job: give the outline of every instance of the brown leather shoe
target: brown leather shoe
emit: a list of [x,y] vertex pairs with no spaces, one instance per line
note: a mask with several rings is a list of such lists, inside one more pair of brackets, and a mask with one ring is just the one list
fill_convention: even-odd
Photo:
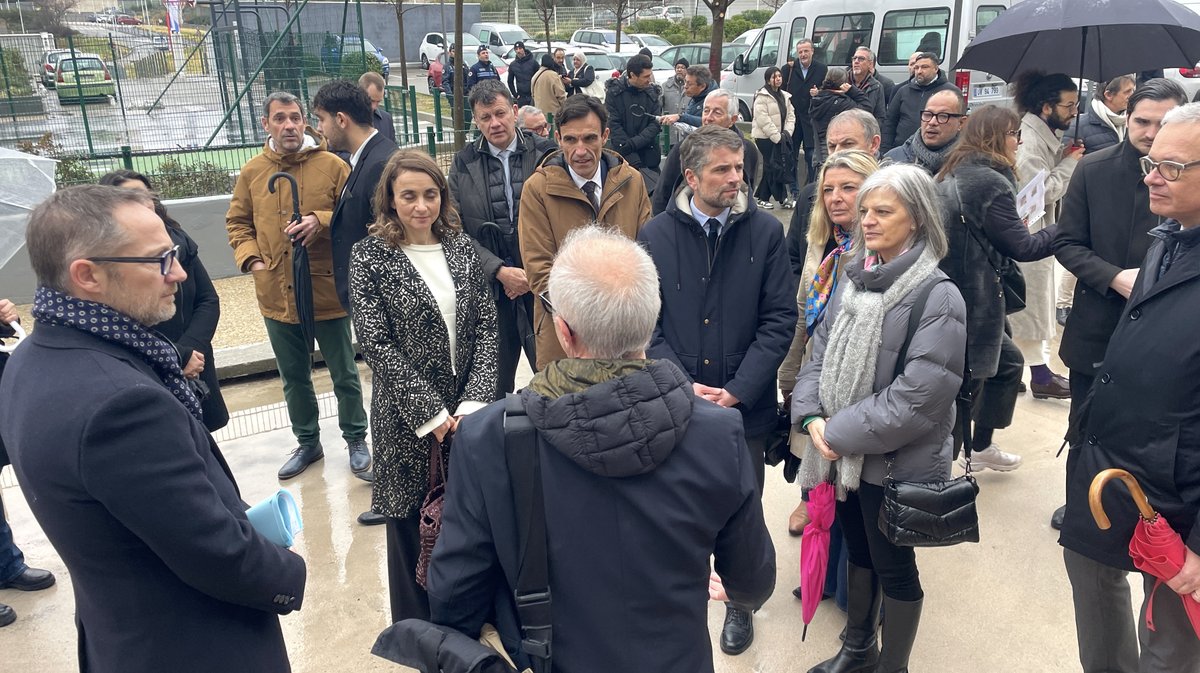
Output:
[[1055,373],[1050,382],[1046,384],[1039,384],[1035,382],[1031,382],[1029,387],[1035,399],[1071,399],[1070,387],[1068,379]]
[[801,536],[804,528],[810,521],[807,511],[807,503],[802,501],[792,513],[789,517],[788,531],[791,536]]

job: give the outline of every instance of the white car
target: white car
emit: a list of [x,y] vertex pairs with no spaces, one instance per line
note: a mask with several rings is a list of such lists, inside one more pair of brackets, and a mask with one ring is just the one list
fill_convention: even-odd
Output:
[[657,35],[641,33],[628,34],[629,38],[642,47],[649,49],[652,54],[656,56],[661,54],[665,50],[673,44]]
[[685,12],[683,8],[678,6],[654,6],[644,8],[638,11],[635,16],[638,19],[664,19],[677,22],[685,19]]
[[740,44],[749,45],[761,31],[763,29],[757,28],[746,30],[731,41],[732,44]]
[[[428,70],[430,63],[436,60],[438,56],[445,52],[446,41],[453,42],[453,33],[448,41],[441,32],[432,32],[426,34],[422,40],[419,52],[421,68]],[[481,43],[475,36],[464,32],[463,37],[463,43],[468,50],[474,52]]]

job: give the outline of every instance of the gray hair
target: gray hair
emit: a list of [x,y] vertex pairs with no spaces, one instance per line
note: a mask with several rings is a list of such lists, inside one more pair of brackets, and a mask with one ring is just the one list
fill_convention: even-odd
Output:
[[658,272],[653,260],[645,249],[617,231],[593,223],[569,233],[554,260],[548,279],[549,296],[556,312],[595,359],[623,358],[641,353],[648,347],[661,307]]
[[520,107],[517,113],[517,124],[519,128],[526,128],[525,122],[528,116],[538,114],[544,115],[544,112],[540,109],[532,105],[526,105],[521,107]]
[[735,116],[739,113],[736,96],[730,91],[726,89],[718,88],[706,94],[703,104],[707,104],[710,100],[723,97],[727,99],[727,112],[731,118]]
[[812,39],[805,38],[797,41],[795,48],[798,49],[801,45],[807,44],[815,50],[815,44]]
[[288,106],[293,105],[299,106],[302,116],[304,113],[304,107],[300,99],[295,95],[285,91],[277,91],[268,95],[263,103],[263,117],[270,117],[271,106],[275,102],[280,102]]
[[744,145],[742,137],[736,132],[731,129],[713,125],[706,125],[687,135],[680,145],[680,157],[683,170],[690,170],[698,176],[706,165],[710,162],[712,151],[717,148],[724,148],[736,151],[744,151]]
[[869,60],[872,64],[876,64],[876,54],[869,48],[865,46],[860,46],[856,48],[855,52],[864,52],[867,56]]
[[1166,113],[1162,120],[1162,126],[1166,126],[1173,123],[1184,124],[1195,124],[1200,123],[1200,103],[1189,103],[1172,109]]
[[706,65],[695,65],[687,67],[686,74],[692,76],[698,84],[706,88],[713,82],[713,77],[712,73]]
[[859,108],[855,108],[837,114],[828,124],[827,129],[836,125],[851,123],[855,123],[861,127],[867,145],[869,145],[873,137],[882,135],[878,120],[871,113]]
[[148,192],[101,185],[81,185],[60,190],[51,195],[31,212],[27,228],[26,243],[31,264],[39,285],[70,294],[70,266],[74,261],[91,256],[107,256],[127,245],[131,240],[130,232],[114,218],[114,211],[123,205],[138,204],[154,209],[153,196]]
[[[860,212],[865,199],[877,191],[885,190],[891,192],[900,200],[916,227],[915,240],[923,240],[934,257],[939,260],[945,257],[948,252],[948,242],[944,227],[940,202],[934,180],[927,171],[915,165],[907,164],[894,164],[881,168],[866,179],[859,189],[856,205]],[[856,257],[865,250],[865,242],[861,233],[861,217],[856,222],[851,253]]]

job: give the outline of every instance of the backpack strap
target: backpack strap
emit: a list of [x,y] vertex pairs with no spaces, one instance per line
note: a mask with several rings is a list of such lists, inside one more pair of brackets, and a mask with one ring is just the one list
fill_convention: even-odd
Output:
[[519,568],[514,595],[522,632],[520,648],[532,661],[534,673],[551,673],[552,606],[549,586],[545,512],[537,433],[526,413],[521,398],[510,392],[505,399],[504,433],[506,458],[511,481],[518,530]]

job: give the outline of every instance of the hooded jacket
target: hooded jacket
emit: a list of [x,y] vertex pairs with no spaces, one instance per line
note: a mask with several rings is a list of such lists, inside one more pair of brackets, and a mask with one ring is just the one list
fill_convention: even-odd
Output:
[[[553,621],[554,670],[584,673],[651,671],[662,673],[709,673],[713,670],[706,589],[711,557],[733,602],[752,610],[769,598],[775,583],[775,552],[764,524],[751,460],[736,412],[696,400],[685,376],[672,363],[652,360],[570,360],[559,361],[538,373],[520,396],[540,439],[538,449],[544,491]],[[464,419],[456,434],[441,533],[431,563],[428,587],[432,620],[476,636],[485,620],[494,619],[507,650],[514,651],[520,639],[513,598],[520,562],[510,481],[503,441],[504,402],[500,401]]]
[[[661,156],[658,138],[661,127],[655,117],[661,113],[660,101],[662,89],[656,84],[652,83],[643,90],[630,84],[627,73],[618,78],[609,79],[605,85],[605,104],[608,113],[610,134],[609,141],[610,148],[622,155],[635,168],[658,168]],[[634,105],[640,106],[644,112],[635,115],[630,108]]]
[[[642,226],[650,218],[651,208],[644,181],[640,173],[615,152],[603,149],[601,156],[603,180],[600,209],[597,213],[582,190],[573,182],[561,149],[548,154],[534,174],[526,179],[522,191],[518,229],[521,257],[532,292],[535,296],[548,290],[548,278],[554,257],[568,233],[593,221],[617,228],[627,237],[634,239]],[[534,302],[534,319],[538,368],[565,356],[552,326],[552,321],[546,318],[541,302]]]
[[[347,315],[338,299],[333,274],[332,250],[329,227],[337,200],[350,173],[349,164],[327,150],[327,141],[308,126],[303,146],[297,153],[279,154],[270,138],[261,152],[243,166],[236,182],[226,218],[226,228],[238,269],[253,274],[259,307],[263,317],[289,324],[298,324],[292,269],[292,244],[284,231],[291,217],[293,207],[291,186],[280,180],[274,194],[269,192],[268,177],[276,172],[286,172],[295,177],[299,186],[300,214],[317,216],[319,227],[313,234],[307,247],[312,279],[315,316],[318,321],[341,318]],[[250,265],[258,259],[265,263],[266,269],[250,272]]]
[[747,438],[757,438],[773,429],[776,418],[775,374],[788,350],[797,321],[794,284],[784,246],[782,225],[775,217],[758,209],[745,191],[740,192],[718,239],[715,257],[710,264],[706,233],[691,213],[692,190],[684,186],[665,212],[648,222],[637,238],[647,247],[658,268],[663,299],[660,317],[647,355],[673,361],[695,382],[725,389],[740,401],[736,408],[743,414]]
[[919,85],[914,78],[896,89],[888,106],[886,119],[882,127],[882,140],[881,153],[886,153],[916,132],[920,126],[920,113],[931,96],[939,91],[946,90],[958,93],[958,89],[948,81],[943,71],[939,70],[934,80],[926,85]]
[[508,86],[518,105],[532,104],[532,87],[531,82],[533,76],[539,68],[538,62],[534,59],[532,53],[527,51],[524,57],[520,57],[510,61],[507,72],[507,80]]
[[557,65],[551,55],[547,54],[542,57],[541,67],[536,71],[531,80],[531,88],[533,104],[545,113],[557,117],[560,106],[566,100],[566,91]]

